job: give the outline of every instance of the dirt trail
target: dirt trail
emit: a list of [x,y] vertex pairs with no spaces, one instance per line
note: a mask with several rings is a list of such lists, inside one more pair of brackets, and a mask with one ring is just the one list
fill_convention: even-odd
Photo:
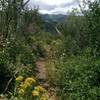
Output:
[[52,88],[48,82],[48,75],[46,74],[48,74],[46,69],[46,65],[45,67],[46,63],[45,59],[41,58],[36,62],[36,64],[37,68],[36,66],[37,74],[36,75],[40,83],[40,85],[41,85],[45,88],[47,89],[49,97],[48,96],[48,100],[56,100],[56,97],[54,92],[54,88]]
[[36,62],[37,70],[37,78],[42,81],[46,81],[47,79],[47,72],[45,66],[45,60],[41,58],[42,59],[40,59]]

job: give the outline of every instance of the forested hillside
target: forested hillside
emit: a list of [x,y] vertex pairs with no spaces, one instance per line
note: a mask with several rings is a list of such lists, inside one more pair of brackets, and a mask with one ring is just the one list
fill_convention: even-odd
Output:
[[42,13],[41,18],[42,19],[44,26],[44,30],[45,32],[49,32],[53,34],[57,34],[57,32],[55,28],[56,27],[58,23],[63,22],[65,19],[66,15],[59,15],[61,14],[56,15],[50,14],[52,15],[45,14],[43,15]]
[[87,0],[83,0],[83,2],[80,6],[80,12],[78,9],[74,9],[69,12],[65,15],[47,15],[49,14],[44,15],[40,14],[38,8],[30,9],[28,5],[30,0],[0,0],[0,100],[100,100],[100,0],[93,0],[95,1]]

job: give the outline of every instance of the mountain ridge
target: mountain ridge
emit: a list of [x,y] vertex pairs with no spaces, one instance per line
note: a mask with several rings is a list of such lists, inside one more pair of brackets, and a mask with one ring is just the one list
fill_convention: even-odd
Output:
[[44,25],[46,33],[47,32],[56,33],[56,31],[55,26],[59,23],[64,21],[66,17],[66,15],[59,14],[55,15],[57,14],[42,14],[41,17],[42,21]]

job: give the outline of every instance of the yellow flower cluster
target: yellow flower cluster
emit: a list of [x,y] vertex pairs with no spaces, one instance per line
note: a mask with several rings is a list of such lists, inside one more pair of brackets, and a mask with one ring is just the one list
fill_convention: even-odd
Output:
[[43,97],[41,97],[40,100],[49,100],[47,98]]
[[40,99],[41,100],[47,100],[46,94],[45,96],[46,90],[41,86],[36,86],[32,92],[32,96],[34,97],[38,97],[39,95]]
[[40,93],[45,93],[46,91],[42,86],[39,86],[35,87],[35,89],[36,90]]
[[18,91],[20,95],[24,95],[25,91],[23,89],[19,89],[19,91]]
[[35,90],[32,91],[32,96],[34,97],[39,96],[39,92]]
[[[24,97],[24,95],[27,95],[25,94],[32,96],[34,97],[32,98],[39,97],[40,99],[41,100],[47,100],[47,98],[45,94],[46,94],[46,91],[44,87],[43,89],[43,87],[39,85],[37,87],[36,82],[36,80],[34,78],[30,77],[29,77],[25,79],[21,76],[19,76],[16,78],[16,82],[17,81],[21,83],[17,83],[18,95],[19,93],[19,95]],[[33,94],[28,94],[31,92]],[[30,91],[29,93],[27,92]],[[33,92],[32,90],[33,88]]]
[[25,83],[33,84],[36,83],[36,80],[31,77],[29,77],[25,79]]
[[22,76],[18,76],[16,79],[16,81],[21,81],[21,85],[20,83],[18,87],[20,88],[18,88],[18,92],[20,95],[24,95],[26,91],[26,89],[36,83],[36,80],[31,77],[26,78],[23,82],[22,79],[23,81],[23,77]]
[[22,81],[23,80],[23,76],[18,76],[16,79],[16,81]]

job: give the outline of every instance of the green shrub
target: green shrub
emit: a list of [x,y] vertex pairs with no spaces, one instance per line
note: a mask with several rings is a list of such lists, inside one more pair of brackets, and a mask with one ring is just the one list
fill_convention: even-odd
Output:
[[[11,39],[7,40],[4,46],[0,51],[0,92],[3,92],[5,89],[8,83],[11,78],[14,78],[14,75],[17,71],[18,69],[18,73],[21,73],[21,71],[23,75],[24,74],[26,76],[31,74],[32,76],[32,72],[34,75],[35,67],[35,58],[34,54],[30,48],[30,46],[29,45],[25,45],[25,42],[23,42],[19,40],[17,40],[17,38],[15,39]],[[11,88],[13,87],[14,83],[14,81],[12,80],[7,88],[5,92],[9,91],[7,90],[12,90]]]
[[[6,86],[8,81],[10,78],[12,74],[11,70],[10,72],[9,64],[8,55],[5,53],[0,51],[0,92],[1,94],[4,90]],[[10,85],[10,87],[11,87],[11,86]]]
[[56,85],[58,88],[58,93],[59,99],[64,100],[99,100],[100,98],[100,59],[92,59],[89,52],[91,51],[88,48],[85,52],[77,56],[69,57],[65,62],[61,60],[58,61],[56,65],[56,80],[55,78]]

